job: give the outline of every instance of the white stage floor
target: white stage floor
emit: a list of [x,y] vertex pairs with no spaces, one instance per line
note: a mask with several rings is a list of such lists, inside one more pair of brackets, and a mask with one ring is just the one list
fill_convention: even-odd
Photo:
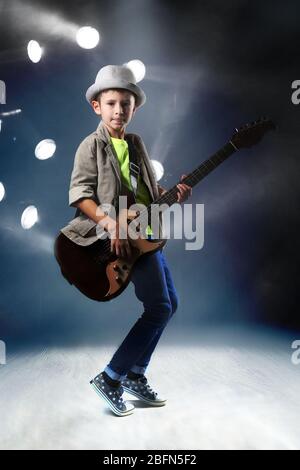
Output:
[[239,330],[211,330],[194,333],[184,332],[178,340],[168,332],[162,339],[153,356],[147,375],[150,385],[168,400],[167,405],[159,408],[150,407],[125,394],[136,406],[134,414],[124,417],[115,416],[88,383],[108,362],[117,346],[36,349],[30,352],[8,355],[6,365],[0,367],[1,420],[0,435],[0,449],[143,449],[147,450],[164,449],[300,449],[300,412],[299,401],[300,379],[300,367],[291,363],[291,341],[299,338],[286,334],[282,336],[246,328]]

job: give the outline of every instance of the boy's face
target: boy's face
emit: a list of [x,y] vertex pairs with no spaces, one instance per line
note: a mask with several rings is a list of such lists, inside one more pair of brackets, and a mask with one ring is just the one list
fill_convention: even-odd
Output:
[[136,111],[134,95],[128,91],[119,89],[120,90],[104,90],[101,95],[100,102],[93,100],[92,105],[94,110],[97,115],[101,115],[104,122],[108,127],[116,131],[119,131],[123,129],[128,125]]

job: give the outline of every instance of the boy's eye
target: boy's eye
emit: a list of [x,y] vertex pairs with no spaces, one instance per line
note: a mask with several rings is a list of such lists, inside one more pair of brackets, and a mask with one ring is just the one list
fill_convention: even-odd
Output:
[[[127,106],[131,103],[127,102],[125,103],[123,103],[123,105]],[[110,103],[112,102],[108,103],[109,105],[113,105],[115,103]]]

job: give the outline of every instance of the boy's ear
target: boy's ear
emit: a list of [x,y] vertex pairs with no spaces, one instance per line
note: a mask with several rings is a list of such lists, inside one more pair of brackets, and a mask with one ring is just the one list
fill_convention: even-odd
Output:
[[91,100],[93,101],[91,103],[95,113],[98,115],[101,115],[101,110],[99,102],[95,100]]

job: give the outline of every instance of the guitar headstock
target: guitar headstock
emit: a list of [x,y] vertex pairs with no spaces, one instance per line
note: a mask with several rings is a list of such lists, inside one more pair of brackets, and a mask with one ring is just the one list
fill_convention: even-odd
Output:
[[276,128],[276,127],[272,120],[271,120],[264,117],[260,119],[244,126],[236,130],[235,134],[232,136],[231,141],[237,149],[243,148],[247,148],[251,147],[259,142],[267,132]]

